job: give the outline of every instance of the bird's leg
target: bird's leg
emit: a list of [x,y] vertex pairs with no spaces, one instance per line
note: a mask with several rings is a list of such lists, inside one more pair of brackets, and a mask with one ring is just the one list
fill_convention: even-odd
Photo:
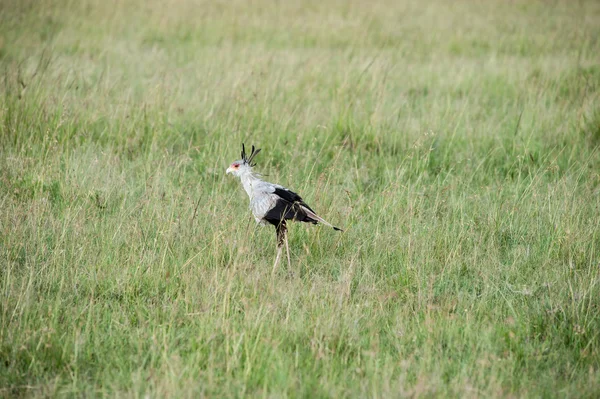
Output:
[[288,265],[288,269],[291,270],[291,265],[289,247],[287,233],[287,231],[284,236],[285,243],[287,256]]
[[275,260],[272,271],[272,274],[274,274],[279,262],[282,250],[283,245],[285,240],[286,232],[286,228],[285,221],[281,221],[279,225],[276,226],[277,242],[277,252]]
[[277,251],[275,260],[272,271],[272,274],[274,274],[278,265],[280,258],[282,250],[282,247],[278,245],[277,246]]

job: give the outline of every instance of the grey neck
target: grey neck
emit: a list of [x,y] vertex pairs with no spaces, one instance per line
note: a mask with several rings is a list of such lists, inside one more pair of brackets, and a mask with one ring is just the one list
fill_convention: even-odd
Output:
[[240,177],[241,181],[242,184],[250,199],[254,198],[253,197],[253,187],[256,183],[260,181],[260,179],[251,172],[249,172],[244,174]]

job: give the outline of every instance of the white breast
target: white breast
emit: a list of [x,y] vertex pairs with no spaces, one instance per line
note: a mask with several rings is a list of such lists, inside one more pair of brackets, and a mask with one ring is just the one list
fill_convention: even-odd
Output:
[[250,199],[250,208],[257,222],[260,222],[265,216],[270,209],[274,207],[278,197],[274,193],[275,189],[275,185],[264,181],[252,174],[247,174],[241,177],[242,184]]
[[250,202],[250,208],[255,218],[258,221],[262,220],[266,214],[275,204],[276,199],[274,195],[265,193],[262,193],[253,197]]

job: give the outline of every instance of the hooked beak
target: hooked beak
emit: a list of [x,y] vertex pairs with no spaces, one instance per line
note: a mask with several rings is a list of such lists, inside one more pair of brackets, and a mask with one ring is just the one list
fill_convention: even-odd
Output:
[[233,172],[233,168],[229,167],[228,167],[226,171],[226,174],[232,173]]

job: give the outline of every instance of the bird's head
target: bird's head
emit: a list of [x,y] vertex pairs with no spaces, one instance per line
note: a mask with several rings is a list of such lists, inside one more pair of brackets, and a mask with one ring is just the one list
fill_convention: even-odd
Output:
[[252,162],[254,158],[260,151],[260,149],[256,149],[252,145],[252,151],[250,156],[248,158],[246,155],[244,144],[242,144],[241,160],[237,160],[231,163],[231,164],[226,171],[226,174],[232,173],[235,176],[240,177],[246,173],[251,172],[253,166],[256,166]]

